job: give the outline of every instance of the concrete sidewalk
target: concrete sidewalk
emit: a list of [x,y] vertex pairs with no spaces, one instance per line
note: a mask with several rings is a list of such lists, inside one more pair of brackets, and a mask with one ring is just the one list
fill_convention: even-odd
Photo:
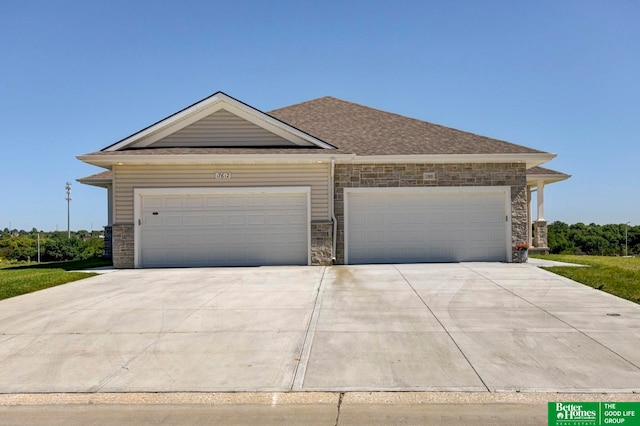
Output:
[[630,393],[640,391],[640,306],[525,264],[464,263],[454,264],[376,265],[320,267],[289,267],[122,270],[0,302],[0,393],[75,392],[351,392],[355,391],[546,392]]

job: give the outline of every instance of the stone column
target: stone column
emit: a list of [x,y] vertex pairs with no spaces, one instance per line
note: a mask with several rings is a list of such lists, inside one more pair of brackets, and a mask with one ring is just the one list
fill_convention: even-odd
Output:
[[537,181],[537,219],[534,227],[533,246],[537,249],[533,252],[540,253],[548,253],[547,221],[544,218],[544,181]]
[[548,251],[547,226],[547,222],[544,220],[537,220],[535,223],[534,237],[533,246],[541,250],[535,250],[538,252],[543,252]]
[[104,257],[107,258],[111,259],[113,251],[112,250],[112,226],[109,225],[104,227]]
[[114,224],[112,227],[112,242],[113,240],[112,252],[113,266],[116,268],[134,268],[134,224]]

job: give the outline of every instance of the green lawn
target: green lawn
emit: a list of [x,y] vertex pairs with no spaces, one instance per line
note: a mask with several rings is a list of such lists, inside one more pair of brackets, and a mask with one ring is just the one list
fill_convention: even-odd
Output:
[[110,260],[96,259],[89,259],[89,260],[66,262],[39,264],[7,265],[0,266],[0,300],[63,284],[96,275],[95,273],[72,272],[74,271],[102,266],[106,266],[111,264]]
[[552,255],[536,256],[538,258],[587,265],[591,267],[545,267],[544,269],[617,296],[640,304],[640,258],[633,258],[598,256]]

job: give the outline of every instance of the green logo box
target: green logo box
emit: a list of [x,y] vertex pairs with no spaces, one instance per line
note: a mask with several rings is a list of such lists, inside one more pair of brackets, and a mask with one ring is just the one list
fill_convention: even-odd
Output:
[[548,402],[548,426],[594,426],[611,425],[640,426],[640,402]]

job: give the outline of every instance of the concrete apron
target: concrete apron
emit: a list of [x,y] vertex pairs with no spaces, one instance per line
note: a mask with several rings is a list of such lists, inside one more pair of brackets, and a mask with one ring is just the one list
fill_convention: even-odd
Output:
[[390,391],[627,393],[640,391],[640,306],[590,288],[526,264],[464,263],[442,264],[132,270],[122,270],[0,302],[0,394],[91,392],[315,392]]

